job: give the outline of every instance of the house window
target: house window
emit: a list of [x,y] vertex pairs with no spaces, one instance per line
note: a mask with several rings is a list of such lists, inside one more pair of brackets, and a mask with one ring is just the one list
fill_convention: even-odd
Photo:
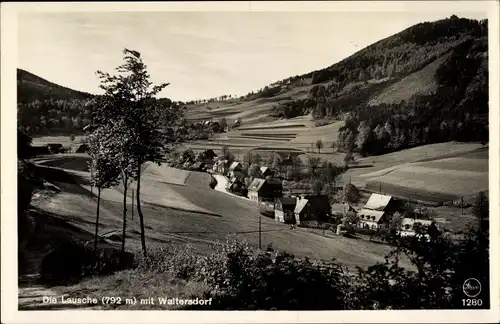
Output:
[[361,218],[364,219],[364,215],[361,215]]

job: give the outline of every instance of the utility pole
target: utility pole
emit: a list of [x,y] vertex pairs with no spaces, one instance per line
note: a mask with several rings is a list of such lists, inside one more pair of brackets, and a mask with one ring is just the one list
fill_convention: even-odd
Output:
[[134,217],[134,189],[132,189],[132,220]]
[[261,250],[261,218],[262,216],[259,212],[259,250]]

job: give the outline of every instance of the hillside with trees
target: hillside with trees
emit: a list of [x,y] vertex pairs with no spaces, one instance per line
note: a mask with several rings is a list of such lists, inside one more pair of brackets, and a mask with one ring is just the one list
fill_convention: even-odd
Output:
[[[18,126],[31,135],[71,135],[83,133],[84,127],[90,124],[97,105],[100,100],[100,96],[86,93],[64,87],[46,80],[38,76],[18,68],[17,73],[17,106]],[[165,112],[171,107],[180,108],[180,103],[174,102],[167,98],[155,99]],[[174,125],[164,124],[165,127]],[[167,120],[166,116],[161,120]]]
[[307,98],[284,103],[274,107],[271,115],[275,117],[291,118],[312,113],[316,119],[328,118],[345,120],[346,124],[338,134],[338,145],[341,150],[357,149],[362,154],[379,154],[413,146],[446,141],[488,141],[488,39],[487,20],[477,21],[452,16],[448,19],[432,22],[421,23],[380,41],[327,68],[304,75],[313,85]]

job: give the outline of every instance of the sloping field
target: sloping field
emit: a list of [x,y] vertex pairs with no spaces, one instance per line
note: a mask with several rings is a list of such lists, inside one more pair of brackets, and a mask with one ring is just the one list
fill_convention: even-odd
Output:
[[[171,189],[167,184],[180,185],[184,185],[190,174],[188,171],[171,168],[163,165],[159,166],[153,163],[149,162],[145,164],[141,181],[142,186],[141,191],[141,200],[147,203],[160,205],[165,207],[202,213],[211,214],[211,212],[192,203]],[[57,156],[54,160],[50,160],[42,163],[42,165],[48,165],[70,171],[87,172],[86,167],[86,161],[90,159],[87,157],[69,156],[71,157]],[[123,201],[123,189],[121,185],[108,189],[102,191],[101,195],[103,199],[119,203]],[[131,200],[132,188],[135,192],[138,183],[134,182],[129,187],[128,196]],[[90,185],[80,184],[90,192]],[[208,188],[209,179],[206,185]]]
[[178,185],[184,185],[187,179],[190,175],[190,171],[182,170],[169,167],[170,166],[162,165],[158,166],[157,164],[150,162],[146,162],[144,170],[142,174],[142,178],[145,181],[149,181],[165,183],[173,184]]
[[404,78],[400,81],[390,86],[378,96],[370,101],[368,105],[399,103],[403,101],[407,101],[411,97],[416,94],[424,95],[434,93],[437,89],[438,84],[434,76],[436,71],[441,64],[448,58],[449,54],[445,54],[429,64],[422,69]]
[[[368,187],[382,183],[383,188],[387,184],[401,186],[415,191],[415,193],[422,191],[429,192],[429,198],[432,198],[433,193],[447,194],[456,197],[448,200],[456,199],[461,196],[466,196],[470,194],[474,194],[482,190],[488,190],[488,172],[463,171],[451,170],[418,166],[416,165],[405,165],[384,175],[370,178]],[[390,192],[396,195],[396,192]]]
[[[486,172],[487,179],[488,149],[477,143],[446,142],[426,145],[391,153],[382,155],[356,159],[355,163],[367,167],[359,168],[351,168],[341,176],[340,183],[346,183],[350,181],[359,188],[364,188],[368,185],[373,190],[378,191],[382,177],[387,176],[401,168],[411,169],[413,165],[435,169],[439,169],[440,164],[442,169],[452,170],[461,169],[472,171]],[[398,196],[411,198],[415,191],[407,196],[402,195],[404,186],[390,191],[394,195],[397,190],[400,194]],[[400,172],[399,176],[410,177],[409,180],[415,179],[413,174],[401,174]],[[394,185],[406,179],[398,177],[397,183],[391,183]],[[428,187],[427,191],[432,191],[435,189]],[[448,160],[452,158],[457,158],[460,160]],[[479,159],[484,161],[480,162],[474,161]],[[488,187],[487,181],[483,186]],[[431,197],[430,193],[425,196]],[[430,164],[423,164],[425,163],[434,162]],[[450,167],[450,163],[455,164]],[[379,181],[370,181],[375,179]]]
[[439,202],[453,200],[462,197],[472,197],[480,191],[488,190],[489,183],[488,162],[487,150],[481,150],[469,152],[441,154],[444,156],[456,155],[454,157],[436,158],[428,159],[424,162],[419,162],[399,164],[388,168],[362,174],[358,177],[366,180],[366,188],[373,191],[381,191],[395,196],[406,197],[429,202]]
[[306,85],[292,88],[284,92],[269,98],[259,98],[254,100],[241,102],[236,100],[230,100],[223,102],[216,102],[197,104],[188,106],[186,115],[186,119],[191,122],[195,122],[204,120],[219,119],[224,117],[230,121],[240,119],[244,125],[250,125],[265,122],[271,122],[275,119],[268,116],[273,106],[281,102],[304,99],[307,97],[309,90],[315,85]]
[[323,126],[318,127],[310,128],[299,133],[296,138],[291,141],[291,144],[300,145],[309,145],[316,142],[318,139],[322,140],[324,144],[325,152],[331,152],[332,149],[330,147],[332,143],[337,141],[337,136],[340,128],[344,125],[344,121],[338,121],[331,124]]

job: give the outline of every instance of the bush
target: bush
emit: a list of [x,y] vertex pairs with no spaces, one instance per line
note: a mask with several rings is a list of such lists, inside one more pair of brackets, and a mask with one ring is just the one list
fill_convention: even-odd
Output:
[[303,260],[296,260],[293,255],[285,253],[264,253],[254,256],[243,246],[232,251],[228,255],[222,279],[218,284],[219,289],[206,293],[207,297],[213,298],[212,308],[216,309],[285,310],[309,310],[332,309],[344,309],[348,308],[345,297],[349,287],[345,278],[346,274],[345,269],[333,262],[312,262],[307,259]]
[[108,275],[120,270],[133,267],[133,254],[129,253],[122,254],[121,251],[113,248],[98,248],[97,253],[95,252],[92,244],[87,244],[81,241],[75,240],[61,243],[50,253],[43,259],[41,267],[41,279],[44,284],[65,284],[77,282],[84,277],[91,275]]

